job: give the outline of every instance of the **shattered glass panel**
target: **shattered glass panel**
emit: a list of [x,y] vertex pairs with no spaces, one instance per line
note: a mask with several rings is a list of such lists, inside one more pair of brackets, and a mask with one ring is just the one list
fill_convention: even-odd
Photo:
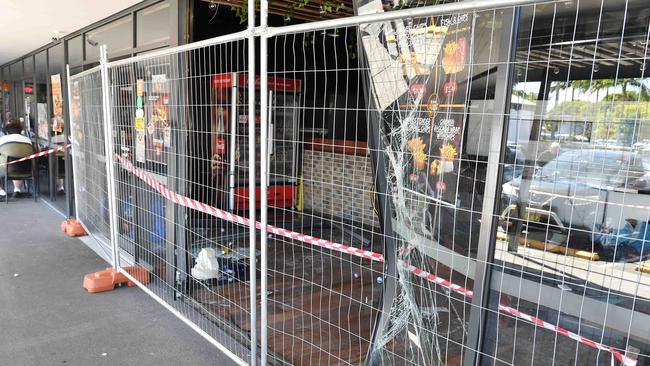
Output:
[[[387,162],[378,179],[385,179],[387,187],[386,198],[390,208],[390,229],[385,232],[395,244],[397,271],[396,288],[390,309],[378,331],[373,357],[383,364],[406,365],[456,364],[462,360],[468,329],[473,282],[474,260],[477,252],[487,157],[478,146],[492,143],[485,120],[494,107],[489,103],[494,97],[494,75],[503,64],[498,62],[499,38],[502,26],[499,11],[461,13],[429,18],[407,19],[361,26],[361,39],[368,61],[369,77],[375,103],[380,111],[377,116],[380,140],[377,153]],[[467,146],[466,134],[472,134],[471,146]]]

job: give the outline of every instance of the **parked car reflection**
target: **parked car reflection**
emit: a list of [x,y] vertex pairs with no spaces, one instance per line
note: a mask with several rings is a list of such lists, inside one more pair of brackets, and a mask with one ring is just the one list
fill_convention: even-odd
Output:
[[525,164],[524,160],[522,158],[523,154],[519,148],[515,146],[506,146],[504,156],[504,161],[502,173],[504,182],[509,182],[516,178],[516,177],[520,177],[523,171]]
[[[573,248],[597,252],[605,259],[628,260],[650,255],[650,242],[645,243],[647,223],[650,219],[650,159],[638,152],[600,149],[581,149],[564,152],[535,171],[532,179],[515,178],[502,185],[502,228],[505,229],[506,221],[511,222],[523,216],[522,234],[529,238],[547,243],[566,245]],[[650,241],[650,228],[647,237]]]

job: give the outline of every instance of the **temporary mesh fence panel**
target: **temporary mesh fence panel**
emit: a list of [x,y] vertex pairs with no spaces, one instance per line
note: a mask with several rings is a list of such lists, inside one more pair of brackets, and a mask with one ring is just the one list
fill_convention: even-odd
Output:
[[[648,55],[650,11],[641,1],[581,1],[512,6],[525,0],[440,5],[396,14],[378,1],[353,4],[360,17],[310,25],[266,28],[108,64],[110,158],[113,168],[115,246],[139,268],[147,269],[151,277],[139,282],[147,291],[240,363],[255,358],[258,343],[269,363],[301,365],[342,364],[422,365],[527,364],[646,364],[650,358],[648,250],[645,241],[650,205],[644,201],[648,191]],[[83,102],[73,128],[85,129],[93,93],[89,74],[71,79],[73,96]],[[262,51],[254,59],[244,36],[260,38]],[[75,169],[91,164],[75,154]],[[250,219],[256,213],[263,215],[268,226]],[[257,73],[251,62],[264,64]]]
[[[502,19],[502,11],[445,14],[436,17],[410,18],[343,28],[327,28],[270,38],[269,78],[301,79],[304,99],[300,106],[285,108],[273,99],[285,93],[270,91],[270,123],[279,123],[296,108],[304,126],[298,139],[302,149],[300,169],[302,217],[297,230],[333,242],[351,246],[363,254],[355,257],[334,247],[325,249],[277,237],[270,242],[269,272],[276,272],[269,281],[269,351],[277,352],[294,364],[357,364],[365,362],[399,365],[451,364],[461,362],[468,335],[473,273],[469,273],[477,252],[484,185],[479,180],[486,179],[476,172],[477,159],[463,154],[463,134],[471,88],[476,104],[492,98],[485,82],[476,87],[471,77],[484,73],[489,80],[498,65],[508,65],[507,34],[505,52],[499,52],[504,28],[510,31],[510,24]],[[503,113],[492,108],[490,118],[480,125],[487,131],[494,122],[503,120]],[[271,179],[288,174],[271,166]],[[490,144],[490,135],[486,132],[476,144]],[[291,136],[274,136],[273,144],[283,140],[293,141]],[[274,208],[286,217],[291,217],[288,208]],[[289,276],[292,286],[286,286],[282,281]]]
[[650,277],[645,269],[650,253],[646,228],[650,217],[648,194],[648,82],[648,42],[650,34],[650,10],[645,1],[620,0],[616,1],[584,1],[523,7],[520,14],[510,93],[509,123],[504,135],[500,194],[492,219],[497,222],[496,236],[483,350],[490,362],[521,364],[648,364],[650,360],[650,333],[645,325],[650,321]]
[[[303,241],[293,235],[268,235],[268,318],[269,352],[274,360],[281,360],[297,365],[332,364],[360,364],[365,360],[381,299],[383,264],[362,255],[374,251],[378,254],[383,252],[382,238],[372,206],[373,169],[366,146],[366,124],[368,109],[363,92],[363,72],[354,48],[351,53],[346,42],[356,42],[356,27],[319,30],[270,38],[268,42],[269,158],[268,224],[318,238],[323,242]],[[289,195],[287,201],[279,192]],[[357,256],[350,250],[359,251]]]
[[[109,66],[111,101],[111,126],[114,138],[115,187],[117,196],[118,244],[120,252],[125,251],[134,257],[136,266],[146,269],[150,274],[149,283],[142,283],[158,297],[228,350],[239,360],[249,360],[250,352],[240,345],[249,341],[250,322],[249,247],[249,227],[233,219],[232,194],[230,175],[234,175],[238,190],[235,200],[247,207],[248,177],[247,152],[248,134],[232,127],[241,126],[233,109],[247,107],[246,94],[233,88],[247,76],[247,43],[241,39],[155,56],[147,56]],[[233,165],[227,165],[225,149],[235,142],[241,158]],[[230,220],[225,217],[215,217],[215,211],[205,210],[208,206],[228,213]]]
[[[271,33],[284,35],[269,39],[269,78],[300,79],[304,101],[298,106],[302,129],[298,141],[302,146],[298,172],[301,231],[338,244],[312,248],[280,236],[269,239],[269,274],[279,267],[276,277],[269,277],[269,352],[297,364],[366,362],[397,365],[470,364],[566,364],[613,363],[633,364],[648,357],[647,333],[633,319],[646,317],[644,290],[649,283],[639,267],[647,257],[644,241],[647,206],[621,202],[627,194],[643,199],[643,153],[628,152],[643,130],[644,109],[636,110],[647,88],[644,77],[648,31],[648,11],[638,2],[599,3],[587,1],[436,14],[432,17],[406,17],[388,22],[368,22],[356,27],[319,28],[299,33],[276,28]],[[635,92],[607,99],[613,120],[587,120],[575,110],[581,99],[575,96],[571,105],[550,102],[539,85],[565,78],[555,91],[575,85],[589,92],[596,78],[609,79],[611,93],[623,88],[622,77],[634,79]],[[563,143],[570,164],[584,164],[602,155],[619,177],[616,182],[636,182],[633,190],[621,190],[620,183],[603,183],[612,173],[600,169],[584,182],[574,167],[538,164],[536,150],[544,146],[528,142],[545,138]],[[286,115],[269,83],[269,128]],[[598,146],[591,132],[599,123],[604,136],[621,135],[607,147]],[[606,30],[592,29],[604,20],[593,15],[609,11],[617,14]],[[525,117],[519,114],[530,99],[543,101],[542,108]],[[590,63],[608,66],[610,74],[583,73]],[[269,203],[269,212],[283,212],[284,227],[293,210]],[[357,8],[360,14],[375,13],[382,5],[372,2]],[[624,261],[636,264],[621,268],[615,284],[606,277]],[[275,157],[271,154],[270,181],[287,173],[272,166]],[[355,176],[362,168],[374,178],[361,183]],[[292,286],[275,285],[276,278],[291,276]],[[526,95],[533,79],[542,97]],[[368,166],[357,157],[367,148],[371,158]],[[536,248],[509,247],[503,238]],[[623,107],[610,102],[619,99],[627,100],[628,120]],[[504,210],[512,205],[525,213],[518,216]],[[271,148],[287,136],[276,131]],[[378,215],[365,215],[366,199]],[[498,195],[505,188],[521,200]],[[558,233],[551,218],[559,218],[563,231]],[[287,266],[296,255],[303,259],[296,267]],[[580,245],[567,240],[581,232]],[[627,217],[627,227],[610,222]],[[529,241],[535,227],[543,236]],[[276,250],[278,241],[292,250]],[[617,193],[616,208],[607,206]],[[582,223],[586,214],[596,225]],[[566,200],[561,204],[551,200],[558,196]],[[590,26],[581,30],[578,19]]]
[[76,213],[77,218],[91,235],[99,242],[107,258],[112,259],[111,241],[110,236],[109,198],[107,184],[103,103],[102,81],[99,67],[70,77],[69,86],[71,100],[70,117],[73,167],[75,172],[74,176]]

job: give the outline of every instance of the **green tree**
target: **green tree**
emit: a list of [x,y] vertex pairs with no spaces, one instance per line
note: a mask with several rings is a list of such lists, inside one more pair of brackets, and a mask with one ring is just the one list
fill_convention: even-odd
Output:
[[642,98],[643,88],[639,91],[626,91],[626,95],[622,93],[611,94],[602,101],[597,102],[576,100],[558,103],[545,115],[544,132],[553,133],[557,131],[561,123],[592,123],[594,131],[592,137],[599,139],[614,140],[633,136],[635,140],[650,139],[650,100]]
[[[596,93],[596,99],[600,101],[600,93],[602,90],[606,90],[607,94],[603,100],[616,101],[633,101],[637,100],[644,101],[650,101],[650,94],[646,79],[645,80],[630,78],[617,79],[612,79],[580,80],[570,81],[570,87],[590,94],[594,92]],[[621,87],[621,93],[609,94],[609,91],[614,89],[617,87]],[[634,88],[638,90],[630,90],[630,88]]]

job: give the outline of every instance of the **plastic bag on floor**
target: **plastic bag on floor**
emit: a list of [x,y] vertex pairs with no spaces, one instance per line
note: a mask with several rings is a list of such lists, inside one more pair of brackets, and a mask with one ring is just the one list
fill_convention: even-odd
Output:
[[192,268],[191,273],[194,278],[201,280],[206,280],[219,277],[219,265],[216,256],[215,250],[211,248],[203,248],[199,253],[197,257],[195,266]]

